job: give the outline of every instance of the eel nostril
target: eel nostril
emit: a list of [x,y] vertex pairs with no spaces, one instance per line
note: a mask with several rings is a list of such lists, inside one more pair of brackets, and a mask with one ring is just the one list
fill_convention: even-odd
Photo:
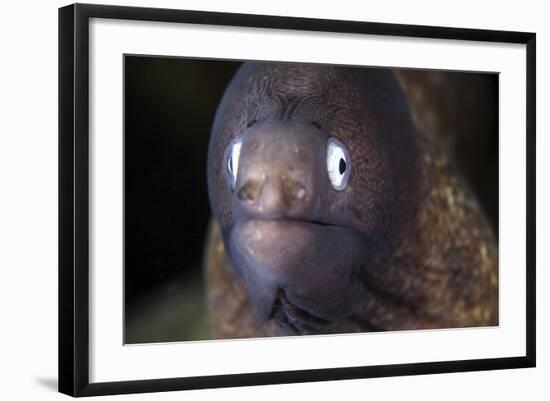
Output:
[[251,202],[257,199],[260,192],[261,186],[259,182],[255,181],[249,181],[243,185],[237,192],[237,196],[240,200],[245,201]]
[[282,184],[283,194],[286,204],[290,206],[291,205],[298,201],[304,200],[306,196],[306,190],[304,186],[299,183],[292,180],[285,176],[282,176]]

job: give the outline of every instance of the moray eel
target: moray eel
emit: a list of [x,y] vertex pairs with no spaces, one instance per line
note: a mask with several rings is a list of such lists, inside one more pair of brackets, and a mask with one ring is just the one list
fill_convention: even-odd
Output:
[[371,69],[310,64],[245,63],[230,83],[219,106],[212,129],[208,153],[208,189],[213,216],[206,248],[206,270],[209,309],[217,338],[338,333],[496,325],[498,321],[498,295],[497,240],[475,196],[441,139],[414,123],[410,104],[394,71],[387,69]]

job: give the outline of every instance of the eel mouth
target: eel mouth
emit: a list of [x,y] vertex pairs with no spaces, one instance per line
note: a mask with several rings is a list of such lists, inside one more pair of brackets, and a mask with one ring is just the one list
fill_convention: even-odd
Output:
[[284,216],[280,218],[247,218],[239,220],[230,232],[231,249],[234,256],[246,265],[255,266],[267,274],[279,271],[290,264],[294,264],[300,260],[304,261],[307,256],[318,254],[322,245],[329,243],[330,239],[341,234],[348,229],[332,224],[317,220],[309,220]]
[[284,215],[286,216],[258,217],[254,216],[246,217],[238,221],[237,220],[237,224],[241,222],[256,222],[260,223],[289,224],[299,224],[316,226],[325,227],[331,227],[346,228],[346,227],[336,224],[314,219],[310,219],[301,217],[293,217]]
[[273,219],[243,219],[238,221],[230,232],[227,241],[229,253],[236,269],[243,280],[249,296],[263,320],[272,320],[290,334],[303,334],[327,332],[332,324],[354,307],[355,303],[353,299],[359,291],[359,283],[353,279],[354,272],[359,265],[366,260],[370,247],[368,240],[357,230],[315,220],[306,220],[288,217]]
[[334,224],[317,220],[310,220],[298,218],[283,218],[279,219],[273,219],[276,220],[286,220],[290,222],[294,222],[298,223],[314,225],[318,226],[333,227],[341,227],[338,225]]

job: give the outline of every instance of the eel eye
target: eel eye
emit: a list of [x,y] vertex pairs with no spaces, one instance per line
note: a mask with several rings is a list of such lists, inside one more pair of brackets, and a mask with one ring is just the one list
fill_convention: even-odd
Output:
[[345,189],[348,183],[351,170],[351,159],[348,151],[346,147],[342,142],[335,138],[330,138],[328,139],[326,160],[329,179],[333,188],[338,191]]
[[237,180],[238,169],[239,165],[240,152],[242,143],[242,139],[237,139],[230,143],[228,148],[226,164],[227,166],[227,171],[229,175],[230,181],[232,188],[234,188]]

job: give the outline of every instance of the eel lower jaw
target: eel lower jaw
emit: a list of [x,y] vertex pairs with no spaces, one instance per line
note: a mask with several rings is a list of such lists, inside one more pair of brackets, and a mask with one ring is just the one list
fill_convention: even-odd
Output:
[[[243,280],[249,296],[255,305],[260,317],[266,321],[270,318],[285,323],[290,327],[304,323],[304,330],[297,330],[301,333],[307,332],[309,326],[319,327],[350,313],[349,308],[353,308],[356,303],[355,298],[360,290],[358,281],[353,278],[355,268],[365,261],[370,249],[368,238],[357,230],[316,221],[287,218],[278,219],[240,219],[226,237],[227,248],[234,265]],[[284,294],[279,291],[284,288]]]
[[286,334],[296,334],[301,335],[325,333],[332,323],[332,322],[317,316],[309,311],[296,305],[289,301],[284,289],[279,289],[276,296],[271,309],[268,320],[273,320],[276,325]]

